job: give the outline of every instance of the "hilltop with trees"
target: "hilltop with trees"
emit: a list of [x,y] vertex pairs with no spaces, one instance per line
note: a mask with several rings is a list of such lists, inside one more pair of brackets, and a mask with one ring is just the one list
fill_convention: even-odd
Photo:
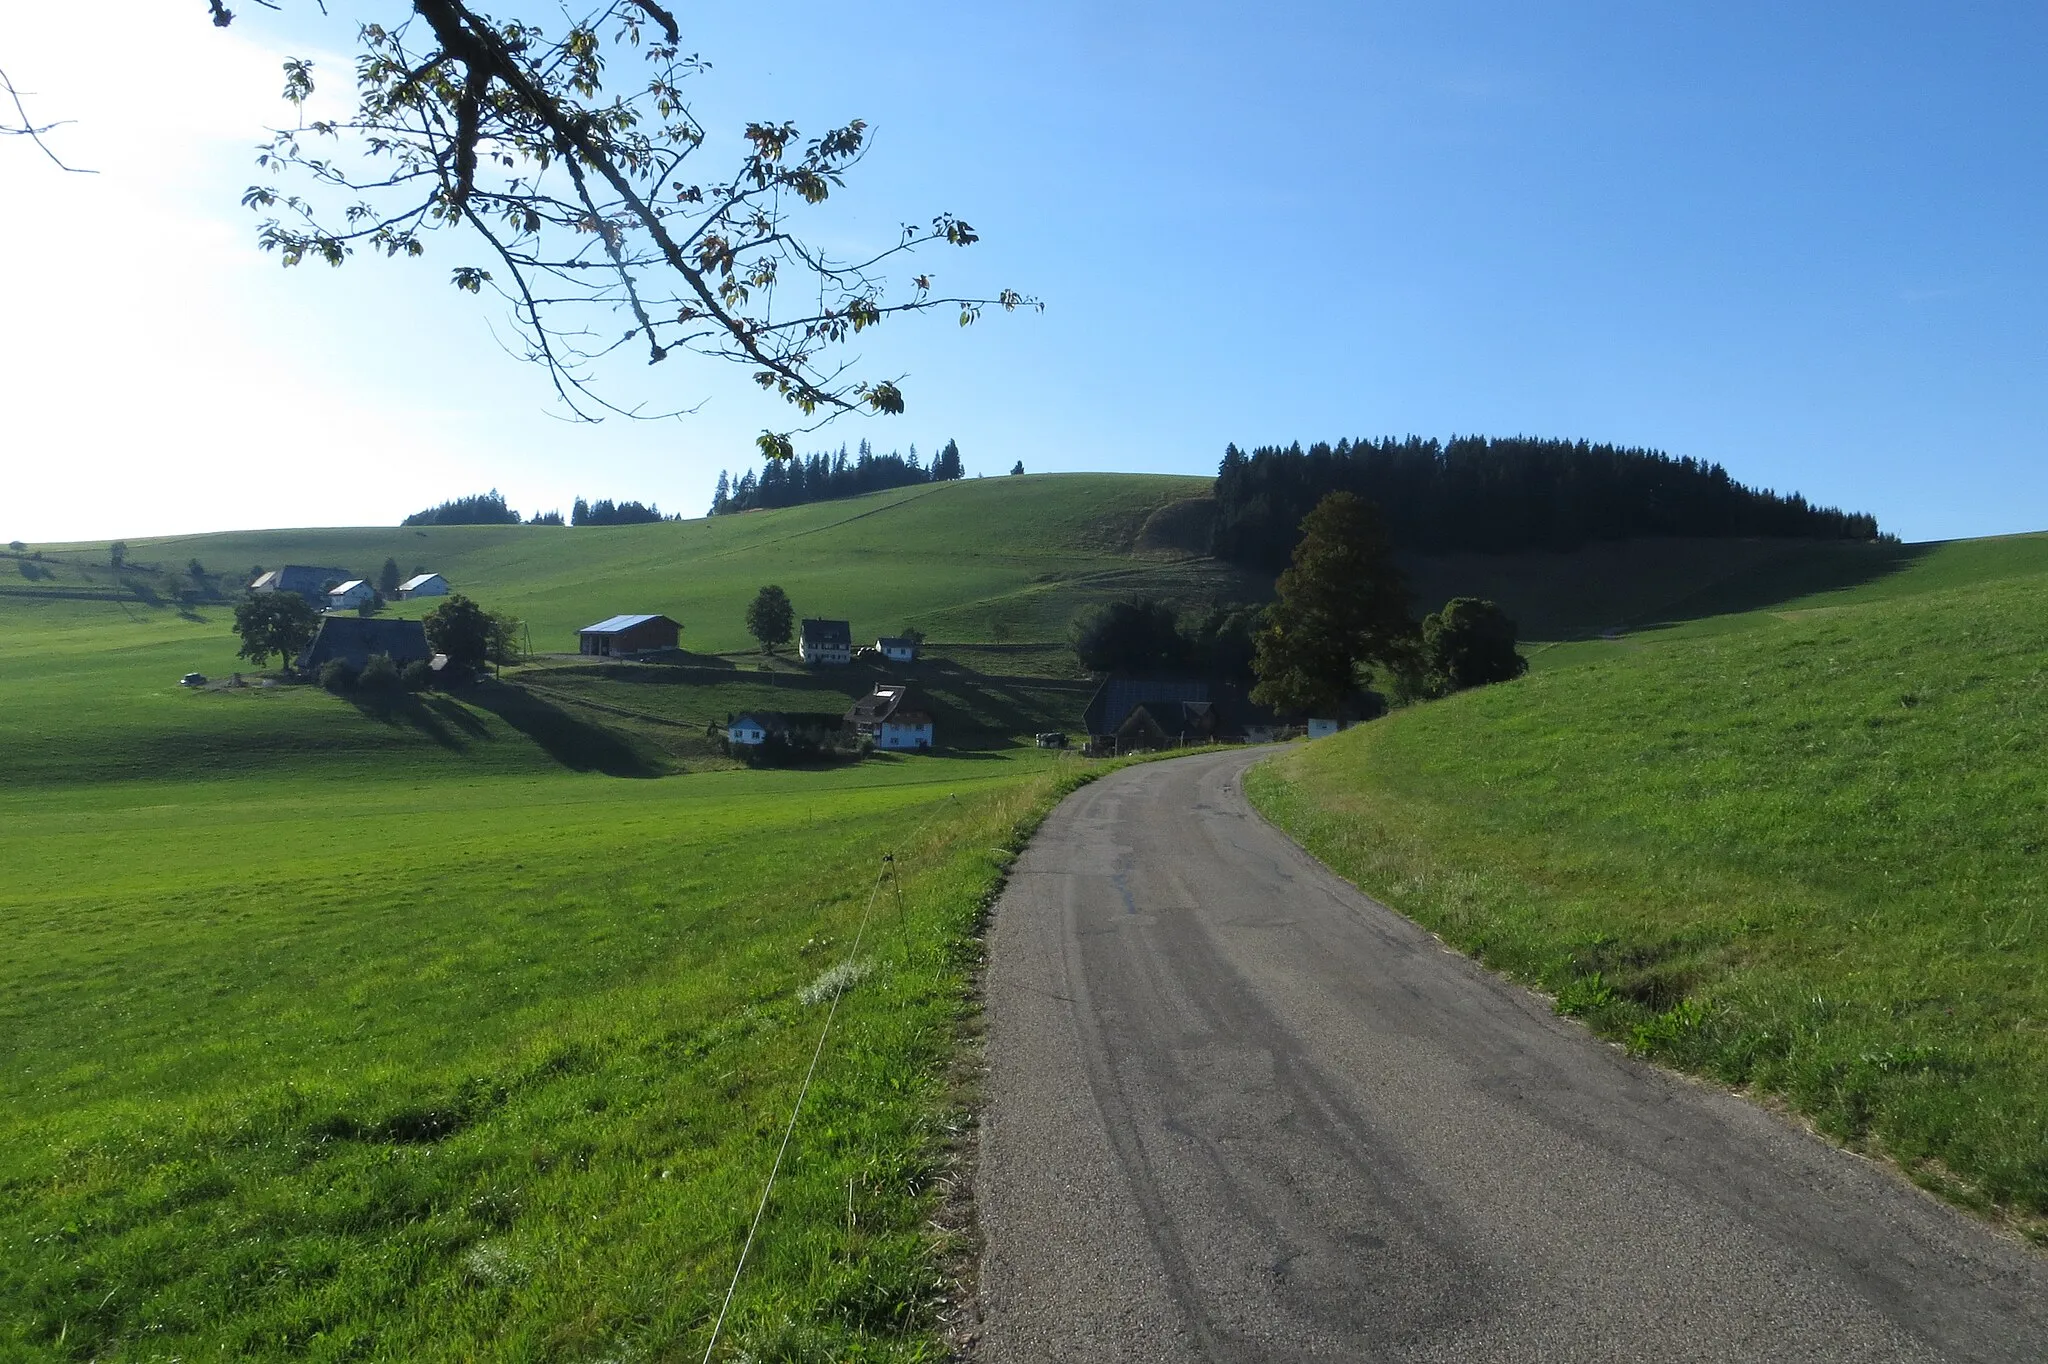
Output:
[[900,487],[962,479],[965,471],[956,441],[949,440],[927,467],[920,464],[914,443],[907,456],[894,452],[877,456],[864,438],[851,458],[844,445],[834,454],[816,453],[803,457],[767,462],[758,473],[748,469],[735,481],[722,469],[709,513],[713,515],[767,508],[786,507],[853,496]]
[[1304,517],[1329,493],[1345,491],[1379,508],[1396,549],[1420,553],[1566,551],[1597,541],[1652,537],[1780,537],[1871,541],[1880,537],[1876,518],[1737,483],[1722,466],[1651,450],[1553,439],[1456,437],[1447,442],[1413,437],[1254,448],[1249,454],[1227,446],[1214,487],[1215,519],[1209,550],[1227,561],[1276,570],[1286,567]]

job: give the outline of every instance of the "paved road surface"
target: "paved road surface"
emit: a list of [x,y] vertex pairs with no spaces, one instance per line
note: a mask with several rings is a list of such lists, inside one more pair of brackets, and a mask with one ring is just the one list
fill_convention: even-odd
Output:
[[977,1196],[986,1244],[982,1283],[983,1364],[1137,1360],[1605,1361],[2048,1360],[2048,1260],[1743,1102],[1654,1072],[1554,1016],[1542,1002],[1488,976],[1320,867],[1248,809],[1238,784],[1254,753],[1135,766],[1082,789],[1057,810],[1023,857],[994,917],[988,985],[990,1077]]

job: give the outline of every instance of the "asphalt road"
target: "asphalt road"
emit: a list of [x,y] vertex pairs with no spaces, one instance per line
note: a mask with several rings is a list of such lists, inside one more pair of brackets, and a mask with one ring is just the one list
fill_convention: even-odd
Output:
[[1643,1066],[1463,959],[1322,868],[1247,807],[1238,780],[1259,753],[1229,753],[1133,767],[1080,790],[1055,812],[1022,858],[994,915],[988,976],[988,1086],[976,1194],[984,1241],[977,1358],[987,1364],[1133,1360],[1732,1361],[2048,1360],[2048,1258],[1953,1212],[1874,1165],[1836,1150],[1751,1104]]

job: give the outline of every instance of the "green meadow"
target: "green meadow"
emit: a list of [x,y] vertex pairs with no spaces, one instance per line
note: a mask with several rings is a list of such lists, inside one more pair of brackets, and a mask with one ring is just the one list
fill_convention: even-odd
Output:
[[[1257,601],[1270,583],[1173,546],[1169,529],[1203,480],[1039,475],[953,484],[708,521],[616,528],[473,527],[249,532],[134,543],[118,570],[104,545],[31,546],[0,561],[0,1358],[142,1361],[186,1358],[618,1360],[701,1358],[837,981],[847,987],[718,1352],[722,1359],[936,1360],[951,1248],[943,1224],[978,919],[1020,840],[1086,766],[1030,747],[1035,729],[1074,728],[1090,690],[1060,643],[1076,610],[1124,593]],[[1411,560],[1420,607],[1459,592],[1499,597],[1525,621],[1537,667],[1521,682],[1417,708],[1262,767],[1251,783],[1263,806],[1346,874],[1634,1047],[1794,1103],[1843,1139],[1893,1154],[1933,1187],[2024,1221],[2044,1210],[2037,680],[2048,675],[2048,542],[2027,539],[1939,548],[1677,541],[1518,557]],[[538,657],[473,690],[375,702],[289,685],[188,691],[179,675],[235,671],[230,602],[255,564],[315,563],[374,573],[387,555],[531,622]],[[733,710],[842,711],[880,672],[810,672],[750,651],[743,606],[764,582],[866,634],[919,625],[935,642],[913,675],[945,751],[799,771],[740,770],[713,737]],[[687,655],[660,665],[567,658],[578,624],[637,609],[681,619]]]
[[1086,700],[1072,681],[985,677],[936,659],[921,681],[952,732],[952,752],[801,771],[739,771],[715,756],[703,729],[743,705],[841,711],[866,676],[819,677],[784,668],[543,664],[473,690],[371,706],[299,686],[187,691],[177,676],[236,668],[225,603],[95,588],[76,558],[0,598],[0,745],[8,770],[0,815],[0,1358],[645,1359],[701,1356],[830,1003],[835,978],[848,987],[727,1323],[719,1358],[934,1359],[948,1245],[932,1232],[957,1126],[951,1077],[979,915],[1014,850],[1077,766],[1029,747],[1028,733]]
[[[1248,787],[1266,813],[1344,875],[1477,958],[1552,993],[1561,1009],[1635,1050],[1789,1106],[1844,1143],[1889,1157],[1926,1186],[2040,1236],[2048,1226],[2048,568],[2048,536],[1885,550],[1885,570],[1854,586],[1808,593],[1803,572],[1784,575],[1773,609],[1720,614],[1538,651],[1529,677],[1423,706],[1295,751],[1255,771]],[[1774,595],[1768,565],[1734,574],[1722,587],[1751,599]]]

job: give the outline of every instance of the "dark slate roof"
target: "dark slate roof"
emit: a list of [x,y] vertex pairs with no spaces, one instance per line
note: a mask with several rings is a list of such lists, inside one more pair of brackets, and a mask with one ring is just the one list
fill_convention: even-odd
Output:
[[880,637],[877,641],[877,647],[884,650],[896,649],[915,651],[916,643],[909,637]]
[[804,619],[801,624],[801,642],[816,645],[835,645],[851,649],[851,637],[850,622],[844,620]]
[[1090,734],[1114,734],[1135,707],[1163,702],[1205,702],[1211,700],[1211,684],[1205,681],[1186,679],[1139,679],[1111,678],[1102,684],[1084,712],[1084,723]]
[[1136,708],[1144,707],[1156,723],[1169,730],[1198,729],[1226,737],[1239,737],[1247,726],[1276,723],[1270,711],[1251,702],[1241,687],[1230,683],[1193,679],[1145,679],[1111,678],[1103,683],[1084,711],[1084,729],[1091,735],[1115,735]]
[[611,617],[578,631],[578,635],[612,635],[621,634],[651,621],[668,620],[672,624],[680,624],[665,616],[658,614],[625,614]]
[[414,620],[384,619],[343,616],[329,616],[322,619],[318,633],[298,662],[302,669],[314,669],[337,657],[359,671],[371,655],[384,654],[401,666],[410,661],[429,659],[432,655],[422,623]]

